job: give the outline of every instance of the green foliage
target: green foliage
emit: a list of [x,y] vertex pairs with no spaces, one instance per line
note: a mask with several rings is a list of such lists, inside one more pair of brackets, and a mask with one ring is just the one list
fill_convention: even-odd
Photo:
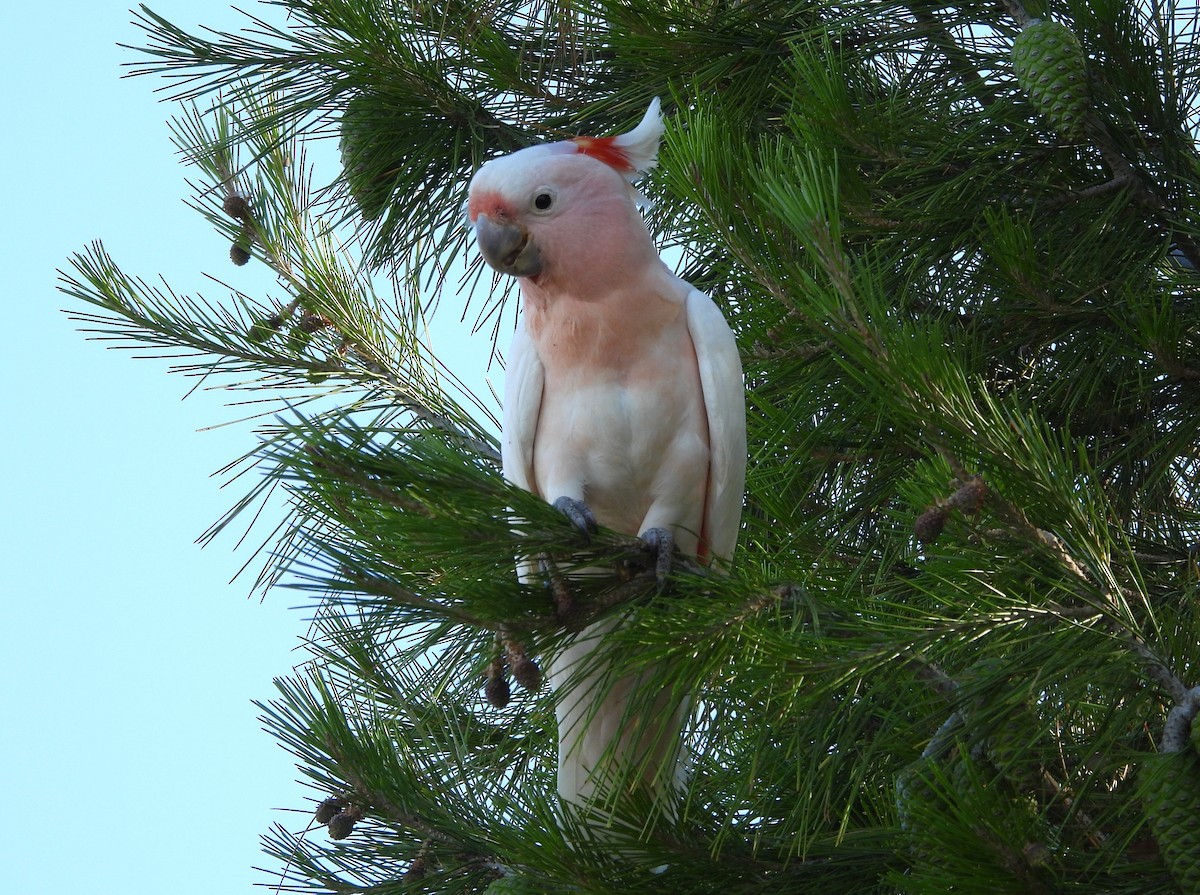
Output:
[[[213,534],[281,488],[291,512],[261,553],[261,584],[301,587],[316,601],[308,658],[263,707],[267,729],[298,757],[315,799],[337,798],[326,833],[277,827],[264,839],[285,890],[340,892],[1176,892],[1195,885],[1186,821],[1195,750],[1154,753],[1169,708],[1194,702],[1200,634],[1197,491],[1200,384],[1199,48],[1195,15],[1171,5],[1053,0],[1043,5],[903,2],[419,2],[279,0],[287,21],[248,20],[247,32],[190,34],[143,8],[144,71],[176,78],[177,143],[197,173],[195,205],[220,236],[277,274],[280,298],[192,299],[129,275],[97,245],[75,256],[62,288],[94,309],[75,314],[95,336],[177,359],[177,368],[267,401],[258,444],[231,470],[265,473]],[[494,423],[421,348],[422,310],[436,306],[450,263],[470,256],[459,216],[469,174],[485,157],[570,133],[611,133],[632,125],[655,94],[669,109],[666,142],[645,190],[656,202],[648,220],[686,277],[718,298],[737,333],[746,371],[751,455],[739,554],[723,574],[684,565],[659,589],[636,543],[604,531],[586,544],[558,513],[501,480]],[[625,618],[608,647],[628,670],[653,669],[658,685],[696,696],[686,741],[690,770],[679,817],[652,823],[650,805],[618,803],[606,829],[561,810],[553,795],[554,717],[546,688],[489,706],[482,689],[611,612]],[[1070,128],[1049,119],[1013,70],[1013,44],[1032,15],[1057,21],[1081,43],[1088,102],[1072,101]],[[344,165],[318,190],[304,147],[337,137]]]

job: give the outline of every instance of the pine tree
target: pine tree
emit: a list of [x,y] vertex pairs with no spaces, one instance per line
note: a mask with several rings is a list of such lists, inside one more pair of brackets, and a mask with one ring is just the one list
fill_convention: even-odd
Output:
[[[289,520],[263,555],[261,584],[310,588],[318,604],[306,661],[262,709],[267,728],[295,755],[311,786],[312,830],[277,826],[264,837],[282,890],[336,892],[1012,892],[1165,893],[1200,891],[1200,592],[1200,452],[1200,156],[1195,145],[1200,77],[1197,11],[1172,4],[1047,0],[1046,4],[717,0],[279,1],[287,20],[232,33],[188,33],[142,7],[142,72],[173,78],[178,143],[195,171],[196,207],[230,245],[233,262],[270,265],[284,298],[192,299],[128,275],[98,244],[74,257],[62,289],[94,307],[77,315],[94,331],[189,361],[185,366],[279,402],[247,458],[266,474],[230,518],[279,485],[289,494]],[[480,275],[459,216],[468,176],[485,157],[563,135],[628,129],[656,94],[668,109],[668,139],[648,183],[653,230],[684,276],[716,297],[738,334],[748,381],[750,462],[742,540],[727,575],[682,567],[659,589],[634,543],[607,533],[584,545],[563,517],[499,477],[494,420],[460,393],[419,346],[422,312],[459,313],[450,267],[466,262],[502,353],[511,329],[514,297]],[[628,613],[612,647],[629,663],[655,664],[667,685],[700,694],[688,733],[689,783],[679,819],[646,828],[635,803],[605,832],[560,814],[553,793],[553,713],[536,661],[581,624],[614,610]],[[337,139],[344,167],[313,177],[304,147]],[[551,560],[545,586],[517,582],[519,559]],[[572,579],[572,565],[613,567],[612,578]]]

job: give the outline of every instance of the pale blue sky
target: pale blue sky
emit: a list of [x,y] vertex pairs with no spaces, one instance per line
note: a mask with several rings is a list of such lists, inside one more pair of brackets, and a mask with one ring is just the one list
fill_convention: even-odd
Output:
[[[4,437],[0,439],[0,554],[4,570],[0,632],[0,848],[4,891],[42,895],[235,893],[272,880],[251,867],[266,864],[257,839],[273,822],[301,830],[308,817],[273,809],[309,807],[290,756],[259,729],[252,700],[272,697],[271,678],[289,673],[305,623],[299,595],[276,591],[263,603],[247,598],[248,582],[230,580],[247,556],[228,537],[201,551],[193,540],[238,497],[211,475],[254,444],[247,425],[196,431],[237,417],[220,394],[200,393],[181,401],[190,385],[159,360],[138,360],[87,341],[59,309],[77,306],[55,290],[56,273],[72,253],[99,237],[127,272],[151,278],[161,273],[178,291],[221,295],[200,273],[209,270],[252,292],[264,275],[229,265],[226,246],[183,202],[187,190],[164,124],[172,109],[156,101],[152,78],[122,79],[120,65],[134,56],[115,45],[140,39],[124,2],[71,0],[52,4],[4,3],[0,18],[6,46],[0,64],[6,85],[3,170],[4,347],[0,352]],[[150,7],[178,24],[230,26],[241,20],[223,4],[191,0],[156,0]],[[452,368],[486,354],[486,339],[442,354]]]

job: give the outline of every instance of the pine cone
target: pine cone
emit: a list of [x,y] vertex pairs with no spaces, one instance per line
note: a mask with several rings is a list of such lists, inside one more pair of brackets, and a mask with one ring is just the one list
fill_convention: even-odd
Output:
[[915,818],[925,806],[936,799],[935,793],[929,782],[933,761],[922,757],[901,769],[897,774],[895,780],[895,796],[898,818],[902,829],[911,831]]
[[[325,370],[309,370],[305,375],[308,382],[315,385],[319,385],[323,383],[330,377],[331,373]],[[331,362],[327,358],[327,363]]]
[[536,692],[542,686],[542,673],[536,662],[523,653],[513,659],[511,667],[514,678],[523,689],[529,692]]
[[239,242],[234,242],[230,248],[230,260],[237,266],[243,266],[248,263],[252,256],[250,252],[246,246]]
[[1012,59],[1016,79],[1041,113],[1062,137],[1074,140],[1081,135],[1090,103],[1084,55],[1081,47],[1073,32],[1063,24],[1049,20],[1036,19],[1029,22],[1013,42]]
[[247,332],[247,337],[253,344],[263,344],[274,336],[278,331],[283,322],[279,315],[275,314],[254,321]]
[[336,796],[332,796],[322,801],[317,807],[315,811],[315,819],[318,824],[327,824],[346,807],[346,803],[344,799]]
[[542,685],[542,674],[540,668],[528,655],[523,642],[510,638],[503,638],[504,658],[511,670],[514,678],[522,688],[529,692],[536,692]]
[[988,488],[981,479],[974,478],[961,485],[946,502],[946,506],[956,509],[968,515],[973,515],[981,509],[988,492]]
[[423,853],[418,855],[412,861],[402,877],[403,880],[418,880],[424,878],[428,870],[428,857]]
[[931,543],[939,537],[943,530],[949,511],[944,507],[935,505],[926,508],[924,512],[915,520],[913,528],[914,534],[918,541],[923,544]]
[[288,348],[295,353],[302,353],[308,346],[312,338],[312,330],[307,329],[303,326],[302,322],[294,326],[289,330],[287,338]]
[[511,690],[507,678],[502,675],[494,677],[489,677],[485,686],[485,695],[489,704],[498,709],[505,708],[511,700]]
[[303,331],[310,333],[314,333],[332,325],[331,321],[324,317],[310,312],[305,312],[297,324],[297,327]]
[[1149,823],[1157,841],[1159,852],[1180,889],[1183,893],[1200,893],[1200,756],[1190,745],[1180,752],[1163,752],[1146,756],[1139,772],[1139,789]]
[[250,216],[250,207],[246,198],[236,194],[230,194],[224,199],[223,208],[226,214],[238,220],[247,220]]
[[331,839],[340,840],[347,838],[353,832],[354,819],[348,816],[343,812],[336,815],[328,822],[328,834]]
[[511,693],[503,657],[498,654],[490,663],[486,672],[485,696],[489,704],[496,708],[503,709],[508,705],[511,699]]
[[331,838],[337,840],[345,839],[352,833],[354,824],[363,817],[363,810],[355,805],[351,805],[332,817],[328,824],[328,833]]

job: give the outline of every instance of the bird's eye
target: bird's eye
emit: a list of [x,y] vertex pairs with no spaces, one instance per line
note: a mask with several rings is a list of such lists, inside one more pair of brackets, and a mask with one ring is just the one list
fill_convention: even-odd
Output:
[[550,191],[540,191],[535,196],[533,202],[534,208],[540,211],[546,211],[550,209],[553,204],[554,196]]

